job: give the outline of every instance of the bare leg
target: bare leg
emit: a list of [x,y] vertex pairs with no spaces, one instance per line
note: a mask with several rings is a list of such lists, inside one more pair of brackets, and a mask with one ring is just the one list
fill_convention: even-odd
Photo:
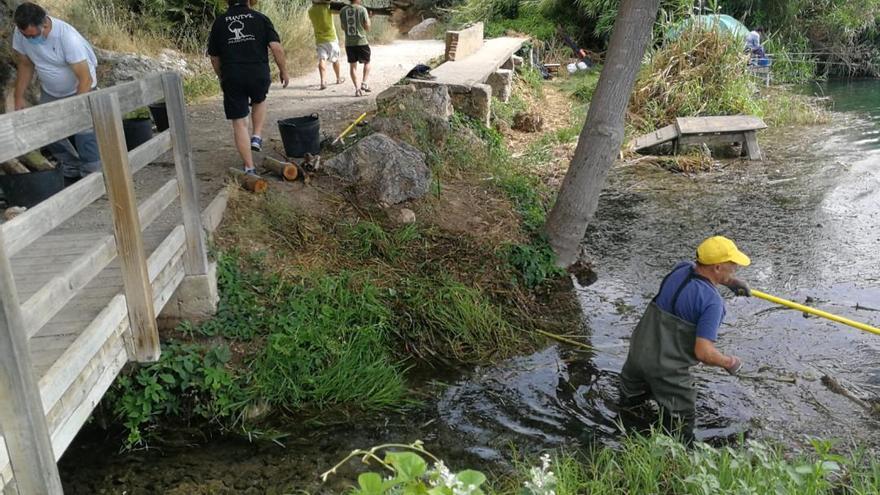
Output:
[[337,84],[341,84],[344,80],[341,76],[340,71],[341,73],[341,65],[339,60],[337,59],[333,64],[333,69],[335,73],[337,82]]
[[370,63],[366,63],[363,67],[363,76],[362,85],[367,86],[368,86],[367,81],[370,71]]
[[234,139],[236,147],[243,160],[246,169],[250,169],[254,168],[253,156],[250,147],[250,138],[248,130],[248,120],[246,116],[244,118],[232,120]]
[[357,63],[351,63],[350,66],[350,75],[352,79],[352,81],[356,90],[356,94],[360,92],[360,88],[357,76]]
[[262,137],[262,133],[267,113],[267,105],[265,99],[263,102],[252,105],[252,115],[253,135]]
[[[322,59],[318,61],[318,69],[320,77],[320,89],[325,89],[326,87],[325,81],[326,69],[326,65],[325,60]],[[338,68],[337,70],[337,80],[338,78]]]

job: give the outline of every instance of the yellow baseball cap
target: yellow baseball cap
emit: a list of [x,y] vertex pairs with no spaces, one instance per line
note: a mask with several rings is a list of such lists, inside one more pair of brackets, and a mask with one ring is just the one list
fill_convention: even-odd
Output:
[[704,265],[710,265],[731,262],[741,266],[749,266],[751,262],[748,256],[741,252],[731,240],[722,236],[715,236],[707,239],[700,244],[697,249],[697,262]]

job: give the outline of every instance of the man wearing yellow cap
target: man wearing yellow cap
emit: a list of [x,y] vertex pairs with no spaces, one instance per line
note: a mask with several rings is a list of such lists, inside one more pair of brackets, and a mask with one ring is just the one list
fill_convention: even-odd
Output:
[[629,352],[621,374],[621,407],[634,407],[653,397],[660,406],[662,424],[668,431],[678,433],[687,444],[694,440],[695,406],[696,392],[690,368],[698,363],[723,368],[731,374],[736,374],[743,364],[738,357],[723,354],[715,347],[718,331],[725,315],[724,302],[716,286],[725,285],[738,295],[750,296],[748,285],[734,277],[737,266],[748,266],[751,260],[730,240],[720,235],[705,240],[697,249],[697,262],[680,262],[662,281],[659,291],[645,311],[631,337]]

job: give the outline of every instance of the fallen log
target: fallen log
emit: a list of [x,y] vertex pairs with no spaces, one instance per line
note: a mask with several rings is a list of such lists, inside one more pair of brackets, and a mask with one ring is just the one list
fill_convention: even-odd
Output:
[[243,188],[251,192],[258,193],[264,193],[268,188],[268,182],[257,176],[247,174],[241,170],[233,168],[229,168],[229,173]]
[[12,159],[2,163],[0,163],[0,167],[5,173],[10,175],[21,174],[25,174],[31,172],[16,159]]
[[297,165],[291,162],[283,162],[267,156],[263,159],[263,168],[272,173],[288,181],[295,181],[300,174]]
[[54,165],[45,158],[40,152],[35,150],[19,157],[18,160],[29,169],[36,172],[41,171],[50,171],[55,169]]

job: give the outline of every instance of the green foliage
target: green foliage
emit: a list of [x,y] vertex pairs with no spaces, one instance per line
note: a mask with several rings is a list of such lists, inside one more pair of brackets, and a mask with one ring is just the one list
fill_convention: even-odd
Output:
[[178,29],[191,29],[202,30],[206,29],[217,15],[225,10],[227,3],[223,0],[114,0],[122,3],[126,8],[137,15],[146,22],[155,24],[152,28],[165,30]]
[[391,314],[381,298],[378,288],[352,274],[342,274],[335,276],[322,276],[304,280],[296,285],[280,282],[277,291],[285,296],[276,303],[267,319],[268,333],[265,345],[250,364],[255,392],[269,403],[293,409],[347,406],[362,410],[386,408],[401,404],[405,395],[402,369],[389,351],[389,339]]
[[[357,449],[328,471],[321,475],[323,482],[354,457],[362,457],[365,463],[373,462],[378,464],[383,468],[385,473],[391,472],[390,476],[383,478],[381,474],[374,472],[361,473],[358,477],[358,486],[347,493],[354,495],[484,495],[482,487],[486,481],[486,476],[478,471],[468,469],[454,474],[445,466],[444,462],[425,450],[421,440],[409,445],[393,444],[380,445],[367,450]],[[430,458],[433,462],[430,468],[425,458]],[[382,451],[388,451],[383,458],[378,455]]]
[[371,221],[361,221],[349,228],[343,241],[353,254],[361,258],[381,258],[392,263],[398,260],[409,243],[419,238],[420,234],[417,225],[409,224],[390,232],[386,231],[381,225]]
[[518,10],[517,17],[511,18],[500,17],[489,20],[485,28],[485,33],[487,37],[497,37],[504,36],[509,31],[526,34],[540,40],[552,40],[556,35],[556,27],[552,19],[544,15],[540,9],[533,6],[526,5]]
[[238,421],[241,412],[248,401],[248,395],[226,366],[231,356],[228,348],[224,346],[214,347],[170,342],[164,344],[161,358],[158,362],[119,376],[108,394],[108,399],[114,412],[123,422],[128,431],[126,447],[130,448],[145,442],[145,432],[161,416],[184,418],[200,418],[214,423],[224,428],[230,427]]
[[[557,495],[631,493],[686,493],[693,494],[746,493],[758,495],[788,493],[832,494],[839,493],[876,493],[880,485],[878,465],[875,461],[867,461],[859,455],[848,458],[832,453],[828,442],[813,440],[813,454],[786,457],[782,452],[755,441],[747,441],[742,448],[727,447],[715,448],[698,442],[691,451],[670,437],[656,434],[649,437],[635,436],[626,437],[619,448],[602,447],[588,458],[564,454],[554,456],[552,470],[557,480],[555,491]],[[523,466],[515,484],[527,483],[534,469]]]
[[594,93],[598,84],[600,73],[601,75],[601,65],[589,71],[579,71],[569,77],[564,83],[564,90],[574,97],[578,101],[582,103],[589,103],[592,99]]
[[537,287],[547,280],[564,275],[566,271],[556,266],[556,257],[552,248],[544,237],[539,237],[531,244],[519,244],[507,246],[507,259],[511,266],[521,274],[522,282],[526,287],[533,288]]
[[200,99],[218,94],[220,90],[219,78],[211,71],[194,74],[184,79],[183,84],[185,98],[188,103],[194,102]]
[[414,278],[404,281],[401,288],[400,300],[404,306],[397,325],[407,340],[415,343],[420,352],[436,355],[449,356],[463,362],[483,362],[491,356],[505,356],[520,348],[524,340],[508,321],[500,308],[488,300],[480,290],[467,287],[447,275],[431,278]]

